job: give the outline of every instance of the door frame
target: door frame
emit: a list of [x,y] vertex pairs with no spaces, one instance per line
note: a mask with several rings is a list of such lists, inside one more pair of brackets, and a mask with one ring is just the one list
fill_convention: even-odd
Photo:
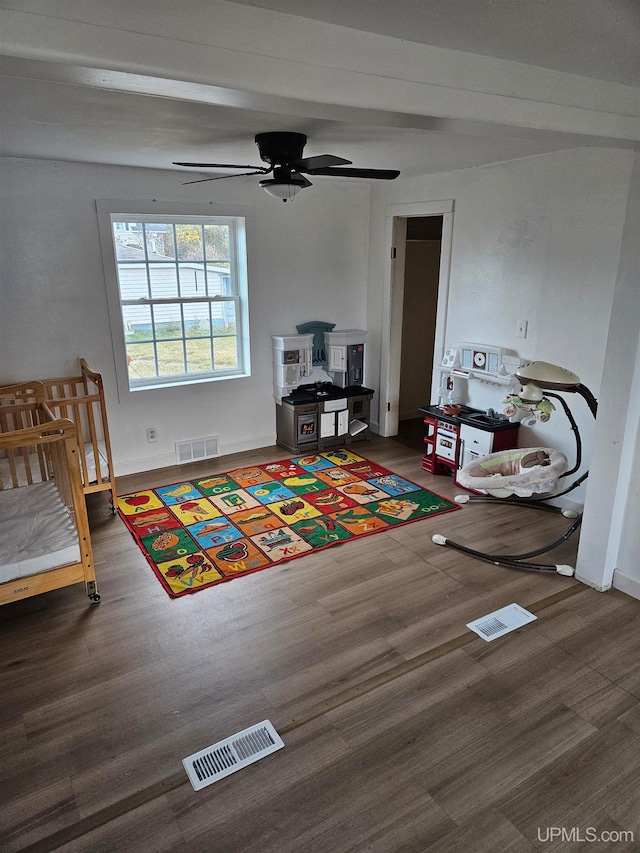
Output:
[[[443,220],[434,347],[434,366],[440,364],[444,355],[452,245],[454,200],[449,200],[388,205],[386,209],[386,232],[385,243],[388,247],[383,298],[380,382],[381,400],[379,419],[379,435],[387,437],[398,433],[403,301],[404,293],[404,268],[406,249],[406,220],[411,217],[442,216]],[[432,400],[437,395],[439,380],[434,369],[432,380]]]

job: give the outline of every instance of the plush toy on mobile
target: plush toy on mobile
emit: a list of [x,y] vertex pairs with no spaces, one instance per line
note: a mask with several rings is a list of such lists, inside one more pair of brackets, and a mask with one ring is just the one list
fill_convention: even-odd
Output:
[[540,401],[533,402],[525,401],[517,394],[509,394],[503,402],[505,405],[504,414],[512,420],[519,420],[526,426],[533,426],[537,420],[544,423],[549,420],[552,412],[555,411],[555,407],[547,397],[543,397]]

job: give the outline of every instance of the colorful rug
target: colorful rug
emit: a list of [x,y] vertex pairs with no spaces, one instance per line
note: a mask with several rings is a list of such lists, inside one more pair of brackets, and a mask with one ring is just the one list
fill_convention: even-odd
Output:
[[248,467],[118,497],[118,511],[168,594],[175,598],[321,549],[459,508],[458,505],[348,450],[337,450]]

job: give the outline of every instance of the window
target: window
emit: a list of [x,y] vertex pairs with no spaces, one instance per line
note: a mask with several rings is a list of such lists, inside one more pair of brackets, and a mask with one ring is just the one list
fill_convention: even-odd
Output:
[[129,391],[248,375],[248,332],[245,229],[243,217],[149,215],[110,213],[111,233],[116,270],[120,317]]

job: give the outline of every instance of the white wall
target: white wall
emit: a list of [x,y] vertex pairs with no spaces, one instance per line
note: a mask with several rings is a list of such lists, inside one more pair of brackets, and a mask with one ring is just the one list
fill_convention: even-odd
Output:
[[[0,312],[0,383],[75,374],[80,355],[104,375],[117,474],[164,466],[175,462],[174,441],[219,434],[222,454],[275,443],[275,403],[272,397],[271,334],[295,333],[295,325],[312,320],[335,322],[338,328],[365,328],[370,193],[368,185],[359,182],[320,180],[287,205],[270,197],[258,187],[256,177],[182,186],[179,173],[47,161],[0,159],[3,204],[0,213],[2,273]],[[252,374],[250,378],[131,393],[118,400],[95,203],[102,199],[157,199],[159,209],[164,201],[225,203],[247,216],[248,238]],[[157,426],[158,442],[149,445],[146,440],[146,426]]]
[[[373,374],[386,333],[381,324],[388,293],[385,224],[388,205],[454,199],[453,236],[446,346],[471,341],[505,347],[527,360],[539,359],[562,365],[576,372],[597,397],[599,391],[620,251],[633,153],[596,148],[563,151],[492,166],[430,176],[373,188],[372,197],[370,274],[369,278],[370,380],[378,388],[379,381]],[[546,424],[523,430],[519,444],[554,446],[574,458],[573,434],[561,410]],[[501,408],[503,389],[470,381],[466,401],[472,406]],[[580,426],[587,464],[591,454],[594,424],[583,399],[569,399]],[[516,339],[516,321],[528,320],[527,339]],[[584,485],[570,496],[579,502],[584,500]]]
[[589,479],[589,493],[595,497],[586,504],[578,558],[580,579],[604,590],[612,585],[640,598],[640,423],[640,294],[640,154],[636,154],[630,184],[626,218],[617,280],[609,326],[608,340],[600,398],[595,451]]

